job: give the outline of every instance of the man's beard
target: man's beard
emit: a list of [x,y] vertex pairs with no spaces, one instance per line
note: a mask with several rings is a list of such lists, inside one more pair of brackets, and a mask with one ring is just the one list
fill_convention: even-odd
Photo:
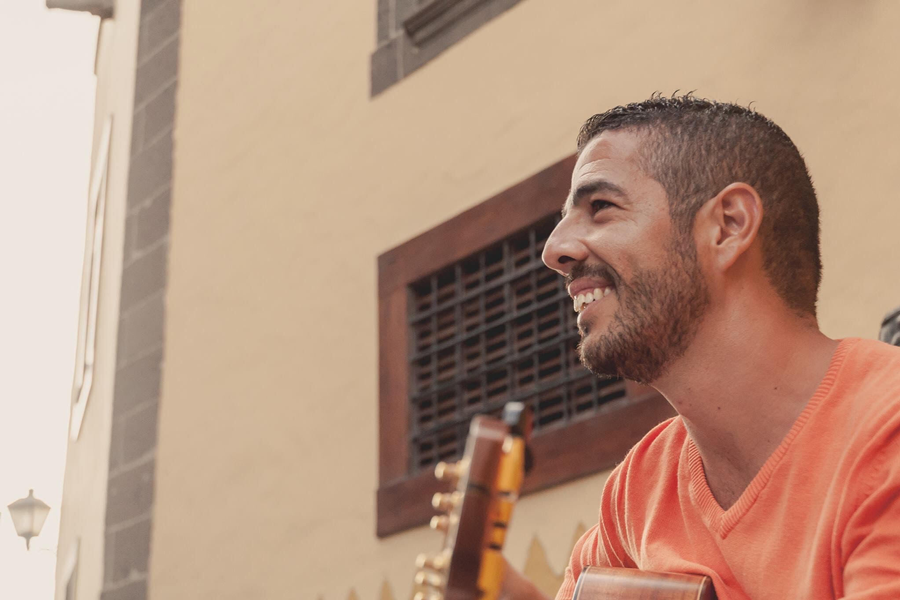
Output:
[[648,385],[661,377],[675,360],[683,356],[696,334],[709,303],[709,295],[692,240],[688,239],[676,239],[669,251],[670,261],[658,269],[637,271],[628,284],[615,277],[615,292],[618,305],[606,332],[595,339],[589,340],[590,324],[584,324],[579,349],[582,364],[594,374],[604,378],[621,377]]

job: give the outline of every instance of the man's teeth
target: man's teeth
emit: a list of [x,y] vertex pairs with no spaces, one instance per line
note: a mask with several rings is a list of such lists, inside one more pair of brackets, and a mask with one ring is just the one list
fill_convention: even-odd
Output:
[[592,291],[580,294],[577,295],[574,299],[574,309],[577,313],[582,311],[586,305],[607,295],[613,290],[610,286],[605,288],[596,288]]

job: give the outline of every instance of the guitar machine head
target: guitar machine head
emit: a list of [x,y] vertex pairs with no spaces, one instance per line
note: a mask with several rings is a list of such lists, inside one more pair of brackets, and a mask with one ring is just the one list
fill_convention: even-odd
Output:
[[499,594],[503,570],[502,546],[514,503],[518,497],[526,467],[532,462],[525,443],[532,429],[531,411],[521,403],[508,403],[501,419],[480,415],[472,419],[463,457],[458,463],[439,463],[435,468],[435,477],[450,484],[451,492],[435,494],[432,500],[433,507],[442,513],[432,518],[430,527],[444,533],[443,549],[435,556],[420,555],[416,562],[418,569],[415,579],[417,590],[413,600],[469,600],[476,597],[486,600],[494,600]]

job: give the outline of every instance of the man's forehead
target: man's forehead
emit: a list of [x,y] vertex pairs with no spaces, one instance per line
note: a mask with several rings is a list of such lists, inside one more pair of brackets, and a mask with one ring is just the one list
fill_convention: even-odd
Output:
[[647,198],[659,192],[664,199],[665,193],[660,184],[645,172],[641,164],[641,149],[645,138],[643,134],[632,130],[623,129],[604,132],[592,139],[584,148],[579,156],[573,171],[570,191],[563,206],[562,213],[563,218],[580,201],[597,192],[607,193],[629,204],[636,197]]
[[639,134],[631,130],[613,130],[603,132],[591,140],[580,153],[573,171],[572,182],[574,189],[576,182],[580,179],[602,171],[606,171],[614,169],[639,169],[638,161],[638,154],[642,140]]
[[584,148],[579,155],[572,173],[570,196],[585,182],[603,178],[621,186],[636,175],[643,174],[638,163],[638,155],[642,140],[640,135],[631,130],[605,131],[590,141]]

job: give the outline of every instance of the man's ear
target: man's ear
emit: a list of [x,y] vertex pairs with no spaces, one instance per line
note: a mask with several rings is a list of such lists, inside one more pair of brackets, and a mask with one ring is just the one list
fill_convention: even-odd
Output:
[[762,203],[758,193],[753,187],[745,183],[732,183],[723,189],[702,208],[701,230],[697,232],[710,253],[710,257],[723,272],[736,262],[750,247],[756,239],[763,215]]

